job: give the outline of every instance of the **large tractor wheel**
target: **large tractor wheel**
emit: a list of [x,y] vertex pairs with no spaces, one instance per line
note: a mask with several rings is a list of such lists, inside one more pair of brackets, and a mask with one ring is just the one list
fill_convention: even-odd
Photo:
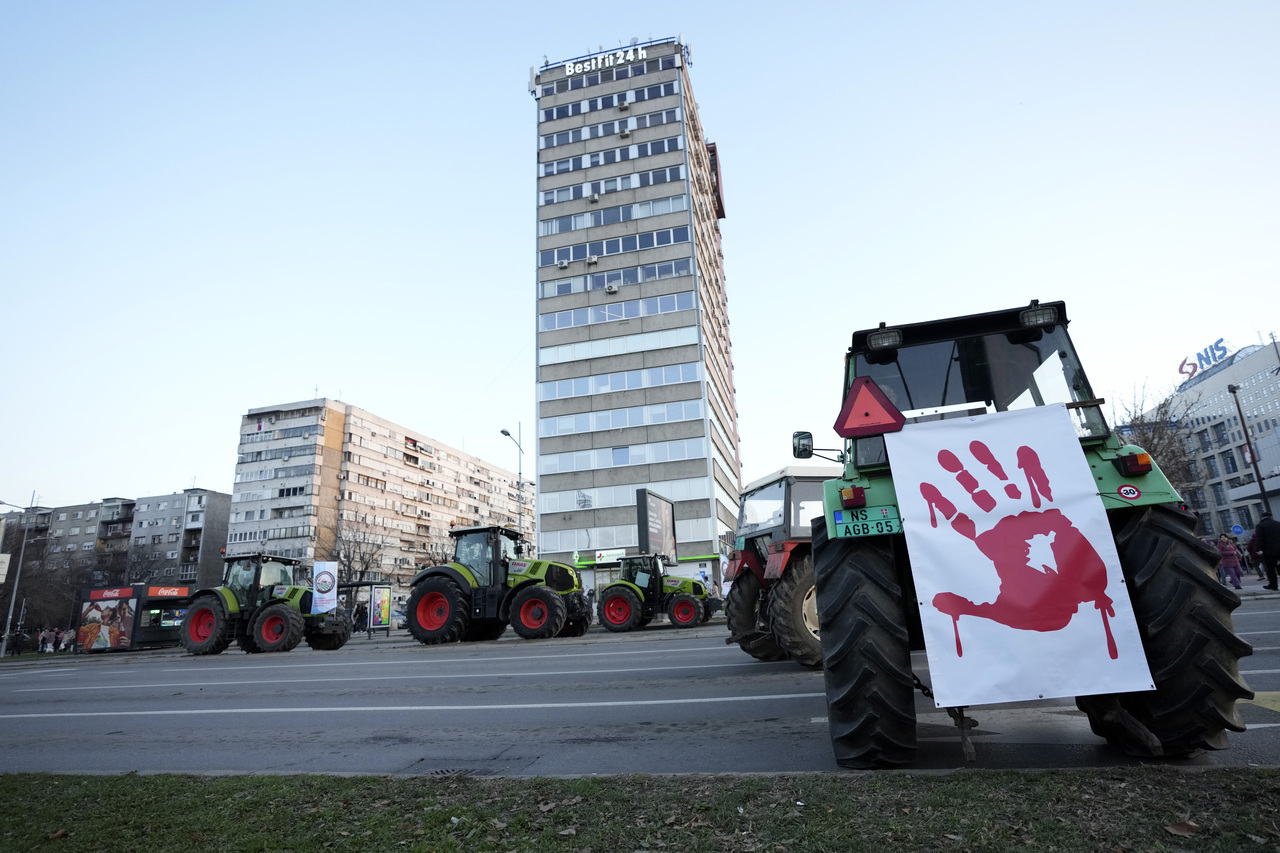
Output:
[[668,621],[673,625],[680,628],[692,628],[698,626],[702,621],[703,606],[695,597],[686,593],[678,593],[670,598],[667,608]]
[[507,627],[507,622],[498,619],[490,620],[484,620],[474,619],[471,623],[461,640],[465,642],[480,642],[497,640],[505,631]]
[[321,651],[335,651],[343,647],[350,639],[353,633],[353,625],[351,617],[340,607],[335,615],[342,621],[342,627],[338,633],[324,633],[316,631],[304,630],[304,640],[311,649]]
[[821,665],[822,660],[812,557],[808,556],[788,564],[781,577],[770,592],[769,609],[770,622],[775,640],[791,659],[804,666],[816,667]]
[[605,590],[598,604],[598,614],[601,624],[610,632],[627,632],[642,626],[642,608],[639,598],[631,589],[624,587]]
[[242,636],[237,636],[235,640],[237,647],[242,651],[248,654],[255,654],[264,651],[257,644],[252,635],[246,635]]
[[826,694],[832,746],[838,764],[859,769],[893,767],[912,763],[917,747],[914,679],[911,667],[910,642],[904,598],[890,547],[873,540],[844,539],[828,540],[824,519],[814,523],[812,541]]
[[216,595],[206,594],[197,596],[188,608],[179,632],[179,638],[182,645],[191,655],[219,654],[231,644],[233,628],[220,600]]
[[1239,658],[1252,654],[1251,646],[1234,634],[1231,612],[1240,604],[1238,596],[1215,580],[1216,550],[1202,544],[1194,534],[1195,516],[1165,506],[1152,506],[1113,517],[1116,545],[1155,686],[1155,691],[1077,697],[1077,706],[1088,715],[1093,732],[1132,756],[1181,757],[1198,750],[1226,749],[1229,745],[1226,731],[1246,730],[1234,703],[1254,696],[1239,674]]
[[763,661],[781,661],[788,655],[778,644],[772,633],[761,624],[761,617],[765,615],[761,610],[760,602],[763,585],[759,578],[745,568],[732,583],[725,601],[725,612],[730,635],[730,642],[737,642],[743,650],[756,659]]
[[533,584],[520,589],[513,598],[510,610],[510,618],[513,629],[523,639],[546,639],[556,636],[566,624],[566,608],[561,595],[551,588],[541,584]]
[[250,634],[261,652],[289,652],[302,641],[304,633],[304,621],[301,612],[287,604],[279,602],[263,607],[254,618],[251,625]]
[[449,577],[433,576],[422,580],[411,592],[407,605],[408,626],[412,636],[423,644],[439,644],[459,641],[465,634],[469,626],[471,616],[469,602],[459,587]]

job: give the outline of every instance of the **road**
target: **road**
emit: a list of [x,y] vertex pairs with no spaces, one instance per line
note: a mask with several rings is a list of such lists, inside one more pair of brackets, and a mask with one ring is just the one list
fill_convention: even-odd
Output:
[[[595,626],[586,637],[527,643],[508,634],[498,642],[430,647],[412,642],[403,631],[389,639],[356,638],[339,652],[313,652],[303,646],[287,654],[189,657],[177,650],[49,659],[32,655],[0,664],[0,771],[66,772],[324,773],[526,775],[717,772],[793,772],[833,770],[820,674],[788,663],[760,663],[724,643],[724,624],[714,622],[689,631],[657,625],[636,634],[612,635]],[[1071,699],[974,708],[977,761],[966,765],[951,721],[921,696],[918,704],[921,769],[1114,766],[1134,764],[1095,738]],[[1280,597],[1250,597],[1235,614],[1236,629],[1256,650],[1240,667],[1259,698],[1241,708],[1250,730],[1232,737],[1233,749],[1176,762],[1188,766],[1280,766]],[[916,661],[922,678],[926,670],[922,654]]]

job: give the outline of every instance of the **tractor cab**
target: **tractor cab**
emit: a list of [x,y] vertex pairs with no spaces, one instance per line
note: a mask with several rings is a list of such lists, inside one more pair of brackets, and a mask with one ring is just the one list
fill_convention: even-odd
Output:
[[838,473],[837,469],[811,469],[788,467],[748,486],[742,497],[735,536],[737,549],[742,550],[748,541],[756,542],[764,549],[776,543],[811,539],[811,521],[822,514],[823,482]]
[[480,588],[505,586],[511,561],[519,558],[523,551],[517,532],[499,527],[452,529],[449,534],[454,540],[454,562],[467,568],[473,574]]
[[233,592],[241,609],[247,611],[262,605],[273,598],[273,588],[295,586],[301,562],[295,559],[266,555],[246,555],[227,560],[223,584]]
[[620,559],[619,580],[634,584],[645,592],[645,601],[649,604],[647,609],[652,610],[654,604],[662,590],[662,580],[664,576],[662,560],[658,555],[647,554],[635,556],[625,556]]

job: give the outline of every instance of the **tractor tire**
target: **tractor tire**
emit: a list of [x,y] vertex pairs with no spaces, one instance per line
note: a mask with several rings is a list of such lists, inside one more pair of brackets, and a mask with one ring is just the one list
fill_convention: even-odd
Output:
[[756,659],[767,662],[784,660],[788,655],[778,644],[771,631],[762,629],[760,599],[763,586],[759,578],[748,570],[744,570],[732,583],[725,601],[725,611],[731,642],[736,641],[743,650]]
[[238,648],[242,651],[248,654],[252,654],[259,653],[263,651],[256,643],[251,635],[236,636],[235,642]]
[[821,667],[822,659],[812,556],[789,564],[771,590],[769,600],[770,623],[775,640],[791,659],[806,667]]
[[353,624],[350,616],[346,614],[344,610],[339,609],[338,614],[344,623],[339,633],[323,633],[315,631],[304,631],[304,640],[310,649],[320,651],[335,651],[343,647],[350,639],[353,633]]
[[586,634],[590,624],[589,618],[583,618],[566,620],[565,625],[557,636],[560,637],[580,637]]
[[812,541],[826,695],[832,746],[838,765],[859,769],[895,767],[913,763],[917,751],[915,698],[906,607],[892,552],[886,544],[872,540],[844,539],[828,540],[824,520],[815,520]]
[[425,579],[414,587],[407,603],[406,612],[409,630],[412,636],[421,643],[430,645],[458,642],[466,633],[471,621],[470,604],[462,589],[449,578],[441,576],[433,576]]
[[704,601],[701,601],[701,611],[700,624],[704,624],[711,619],[712,613],[710,606]]
[[564,627],[566,620],[566,607],[561,595],[552,588],[542,584],[533,584],[520,589],[515,595],[511,604],[509,617],[514,630],[521,638],[531,640],[546,639],[556,636]]
[[1088,715],[1092,730],[1116,748],[1139,757],[1183,757],[1198,751],[1229,748],[1226,730],[1240,732],[1246,730],[1236,707],[1237,700],[1255,696],[1239,674],[1239,659],[1252,654],[1252,647],[1234,633],[1231,613],[1240,603],[1238,596],[1216,580],[1215,567],[1219,555],[1194,535],[1195,516],[1164,506],[1153,506],[1112,516],[1116,545],[1155,687],[1153,691],[1077,697],[1077,706]]
[[180,628],[179,638],[182,645],[191,655],[203,655],[218,654],[224,651],[231,643],[234,628],[220,598],[210,593],[196,597],[189,607]]
[[505,631],[507,627],[507,622],[498,619],[490,620],[473,619],[462,638],[462,642],[480,642],[497,640]]
[[278,602],[261,608],[252,621],[249,634],[261,652],[289,652],[302,641],[305,629],[303,617],[298,610],[285,603]]
[[642,626],[642,610],[639,598],[631,589],[624,587],[604,591],[598,605],[599,622],[608,630],[617,633],[628,632]]
[[679,628],[693,628],[702,623],[703,605],[695,597],[686,593],[678,593],[670,598],[666,610],[668,619],[671,624]]

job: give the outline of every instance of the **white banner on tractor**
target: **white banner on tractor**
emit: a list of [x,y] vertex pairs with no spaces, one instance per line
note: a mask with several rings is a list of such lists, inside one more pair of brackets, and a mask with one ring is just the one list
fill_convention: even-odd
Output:
[[1108,520],[1067,410],[1062,404],[917,424],[885,436],[917,593],[935,702],[939,708],[1092,694],[1154,690]]
[[313,595],[311,612],[315,614],[326,613],[334,610],[337,606],[337,584],[338,562],[315,562],[313,573]]

